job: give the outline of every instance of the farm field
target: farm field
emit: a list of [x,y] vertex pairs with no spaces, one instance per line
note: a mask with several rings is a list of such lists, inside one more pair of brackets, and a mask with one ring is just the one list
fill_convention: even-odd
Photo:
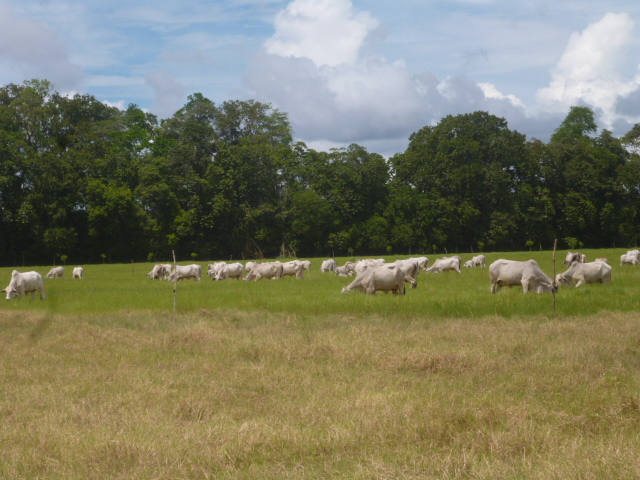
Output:
[[[319,272],[321,259],[312,259],[312,268],[301,281],[290,277],[275,281],[183,281],[178,283],[177,312],[173,313],[173,284],[146,278],[153,264],[85,265],[85,280],[72,280],[70,264],[63,279],[44,279],[48,299],[0,301],[0,419],[0,478],[203,478],[452,478],[624,478],[640,477],[640,266],[619,266],[619,257],[626,249],[582,250],[590,259],[605,256],[613,267],[612,284],[559,289],[553,314],[552,295],[522,294],[520,287],[489,293],[488,268],[433,275],[420,273],[417,287],[403,297],[339,293],[352,279]],[[536,259],[547,275],[553,272],[552,253],[539,252],[487,253],[487,265],[498,258]],[[7,286],[12,268],[0,268],[0,282]],[[556,262],[560,274],[566,250],[560,250]],[[20,268],[45,274],[50,266]],[[427,255],[432,263],[443,255]]]

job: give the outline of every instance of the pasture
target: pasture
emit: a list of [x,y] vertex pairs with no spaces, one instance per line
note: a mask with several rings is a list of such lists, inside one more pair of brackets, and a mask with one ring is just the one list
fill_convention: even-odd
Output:
[[[558,292],[556,314],[552,313],[552,295],[523,294],[519,287],[491,294],[487,268],[418,276],[418,286],[403,297],[339,293],[352,279],[319,272],[321,259],[312,259],[312,268],[301,281],[291,277],[273,281],[183,281],[178,284],[176,314],[173,310],[173,284],[146,278],[153,264],[85,265],[85,280],[71,279],[72,264],[61,279],[44,279],[48,299],[0,301],[0,346],[3,358],[0,373],[0,478],[250,478],[640,478],[640,266],[619,266],[619,257],[626,249],[584,251],[590,260],[605,255],[613,267],[612,285],[586,285],[578,289],[564,287]],[[487,264],[500,257],[516,260],[536,259],[546,273],[552,275],[552,253],[546,252],[487,253]],[[0,281],[7,285],[12,268],[1,268]],[[557,268],[561,273],[565,251],[558,251]],[[46,274],[48,267],[17,268]],[[431,263],[443,255],[428,255]]]

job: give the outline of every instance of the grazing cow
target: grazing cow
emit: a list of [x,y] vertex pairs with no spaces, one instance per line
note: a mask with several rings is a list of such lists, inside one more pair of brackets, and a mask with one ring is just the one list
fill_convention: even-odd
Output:
[[[154,280],[157,279],[159,280],[165,278],[167,274],[165,265],[161,264],[156,264],[152,269],[147,275],[147,277],[149,277]],[[74,273],[75,275],[75,271],[74,269]]]
[[6,301],[17,297],[20,299],[25,295],[30,293],[32,299],[35,299],[35,292],[38,291],[41,300],[46,298],[43,279],[41,275],[38,272],[32,271],[21,273],[14,269],[9,284],[4,290],[0,291],[6,293]]
[[423,256],[419,257],[415,257],[414,259],[418,262],[420,268],[426,271],[429,266],[429,260],[427,257]]
[[571,286],[575,285],[575,289],[586,283],[595,283],[610,284],[612,267],[606,263],[602,262],[583,263],[575,262],[563,273],[556,275],[556,285],[565,284]]
[[254,265],[244,279],[248,281],[257,281],[263,278],[275,280],[283,277],[283,264],[279,262],[268,262]]
[[360,273],[356,277],[350,284],[342,289],[342,294],[347,293],[353,290],[358,290],[367,294],[375,295],[376,291],[381,291],[385,293],[393,292],[393,295],[405,295],[405,273],[399,265],[395,264],[385,264],[383,265],[370,267],[366,268]]
[[440,259],[436,260],[432,266],[425,271],[432,273],[440,273],[446,271],[453,270],[457,272],[457,273],[461,273],[461,259],[458,255],[451,257],[444,257]]
[[473,257],[472,258],[472,259],[466,262],[465,261],[464,267],[467,268],[473,268],[478,267],[485,268],[486,266],[486,257],[483,255],[478,255]]
[[198,281],[202,280],[201,279],[202,269],[201,265],[196,264],[186,265],[187,266],[176,265],[175,269],[168,277],[168,281],[175,281],[184,279],[188,279],[192,278]]
[[301,262],[303,266],[304,270],[310,270],[311,266],[311,262],[308,260],[303,260]]
[[226,264],[226,262],[222,261],[220,262],[216,262],[209,264],[208,263],[207,274],[210,277],[217,277],[217,276],[220,271]]
[[573,262],[585,263],[586,261],[586,255],[576,252],[568,252],[564,261],[563,264],[567,266],[571,266]]
[[640,260],[639,256],[632,254],[627,253],[620,256],[620,265],[636,265],[640,264]]
[[337,275],[343,277],[352,276],[353,274],[354,273],[349,270],[348,266],[344,265],[346,266],[341,266],[335,267],[334,272]]
[[557,291],[557,287],[553,284],[553,280],[542,271],[535,260],[529,260],[524,262],[499,259],[492,263],[489,268],[491,284],[491,293],[498,291],[504,286],[511,287],[521,285],[525,294],[530,290],[540,293],[548,293]]
[[56,278],[60,278],[63,276],[64,272],[64,267],[60,266],[56,267],[54,267],[50,269],[50,271],[46,274],[46,278],[51,279]]
[[222,265],[218,270],[214,280],[224,280],[230,278],[240,279],[244,271],[244,264],[237,262],[235,263]]
[[283,276],[294,276],[298,279],[303,279],[304,275],[304,266],[302,261],[297,260],[293,260],[288,262],[282,263],[283,269]]
[[163,277],[163,280],[168,280],[168,278],[172,272],[173,270],[173,264],[169,263],[165,264],[161,264],[163,265],[165,269],[165,273]]
[[364,260],[359,260],[355,262],[354,268],[354,272],[356,275],[360,273],[365,269],[372,266],[379,266],[385,263],[385,259],[362,259]]
[[321,265],[320,272],[333,272],[337,266],[336,261],[333,259],[328,259],[323,261]]
[[405,281],[411,284],[411,288],[417,288],[417,283],[416,279],[420,272],[420,263],[418,259],[412,258],[404,259],[396,260],[395,263],[397,265],[402,269],[405,275]]
[[73,270],[72,274],[72,278],[76,279],[83,279],[84,275],[84,268],[82,267],[75,267]]

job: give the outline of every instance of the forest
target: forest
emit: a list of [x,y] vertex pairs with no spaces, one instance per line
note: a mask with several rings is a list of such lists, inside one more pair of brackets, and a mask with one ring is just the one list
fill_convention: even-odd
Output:
[[125,111],[106,105],[90,95],[61,95],[48,80],[32,80],[0,87],[0,265],[90,263],[170,260],[174,250],[178,260],[239,259],[285,256],[351,256],[549,249],[558,238],[560,248],[635,247],[640,239],[640,124],[619,139],[606,129],[599,131],[594,112],[586,106],[573,106],[547,143],[509,129],[507,121],[483,111],[444,117],[436,126],[425,126],[410,136],[407,149],[387,159],[356,144],[326,152],[315,151],[296,139],[286,113],[254,100],[230,100],[218,105],[197,92],[189,96],[185,105],[170,118],[160,119],[132,104]]

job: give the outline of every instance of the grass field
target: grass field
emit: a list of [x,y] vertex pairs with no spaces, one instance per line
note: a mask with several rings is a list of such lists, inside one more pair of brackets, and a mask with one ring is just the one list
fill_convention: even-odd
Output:
[[[589,259],[605,255],[613,266],[613,284],[561,289],[556,298],[556,314],[552,312],[552,295],[523,294],[518,287],[490,295],[487,269],[464,270],[462,274],[419,275],[418,288],[401,297],[339,293],[352,280],[318,272],[319,258],[302,280],[287,278],[275,281],[179,282],[176,314],[173,310],[173,284],[147,279],[152,264],[86,265],[84,281],[70,279],[71,265],[62,279],[45,280],[48,299],[0,302],[0,478],[120,479],[177,478],[402,478],[563,479],[640,478],[640,267],[619,267],[620,250],[586,251]],[[488,254],[488,263],[498,258],[536,259],[549,275],[553,268],[551,252]],[[0,281],[8,282],[12,268],[1,268]],[[558,252],[557,265],[560,273],[565,252]],[[44,275],[50,267],[28,267],[39,271]]]

